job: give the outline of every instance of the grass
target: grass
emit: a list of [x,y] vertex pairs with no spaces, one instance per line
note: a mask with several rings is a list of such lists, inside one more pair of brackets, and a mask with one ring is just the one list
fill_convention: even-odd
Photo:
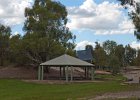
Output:
[[125,81],[127,79],[120,74],[116,75],[108,75],[98,74],[100,75],[95,75],[95,78],[101,80],[114,80],[115,81],[116,80],[121,81]]
[[[77,100],[77,98],[88,98],[93,97],[100,94],[107,92],[114,92],[125,91],[132,90],[130,91],[136,90],[140,90],[140,85],[122,85],[121,86],[120,81],[115,81],[117,80],[103,82],[97,83],[76,83],[59,85],[57,84],[43,84],[27,83],[19,80],[7,79],[1,79],[0,82],[0,98],[3,100],[65,100],[69,99],[73,100]],[[117,77],[122,78],[121,76],[117,76]]]
[[115,99],[117,98],[113,99],[108,98],[106,99],[100,99],[103,100],[140,100],[137,98],[127,98]]

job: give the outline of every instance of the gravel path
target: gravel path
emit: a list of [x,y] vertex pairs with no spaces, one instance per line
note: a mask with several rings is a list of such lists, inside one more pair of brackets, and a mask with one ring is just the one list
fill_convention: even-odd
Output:
[[110,98],[110,99],[114,99],[117,98],[115,99],[126,98],[140,98],[140,91],[128,91],[130,92],[126,92],[112,93],[106,93],[100,96],[94,97],[96,98],[88,99],[91,100],[102,100]]
[[[140,100],[140,91],[128,91],[126,92],[112,93],[106,93],[102,95],[98,96],[94,98],[88,99],[91,100],[101,100],[108,99],[109,98],[114,100],[114,99],[129,98],[139,98]],[[134,71],[129,71],[125,73],[123,73],[124,77],[127,77],[129,79],[134,79],[131,81],[125,82],[128,83],[139,83],[140,71],[140,70],[132,70]]]
[[124,77],[128,78],[129,79],[133,79],[133,80],[126,83],[139,83],[140,71],[140,70],[135,70],[137,71],[131,71],[124,73],[123,72]]

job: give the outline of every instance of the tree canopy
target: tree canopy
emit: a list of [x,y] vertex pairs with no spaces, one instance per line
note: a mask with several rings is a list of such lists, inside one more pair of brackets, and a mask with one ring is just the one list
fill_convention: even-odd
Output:
[[66,26],[67,22],[67,11],[64,5],[63,5],[59,2],[54,1],[50,0],[35,0],[35,2],[32,8],[26,8],[25,10],[25,14],[26,20],[23,29],[26,33],[23,38],[23,44],[25,49],[23,50],[25,55],[31,60],[36,63],[40,63],[43,61],[45,61],[55,57],[64,53],[67,51],[69,53],[73,54],[75,46],[74,43],[75,36],[73,36],[73,35]]
[[4,26],[5,25],[0,25],[0,65],[3,66],[4,60],[4,58],[5,60],[9,51],[10,42],[9,44],[11,30],[10,27]]
[[135,29],[136,29],[134,33],[134,35],[138,38],[136,39],[140,40],[140,1],[138,2],[135,1],[137,0],[117,0],[121,2],[121,6],[122,4],[126,9],[128,4],[129,5],[133,7],[134,9],[134,10],[128,13],[130,17],[133,21],[134,26],[135,24]]
[[103,47],[106,52],[108,55],[113,54],[115,53],[115,49],[117,45],[118,44],[114,41],[106,40],[108,41],[103,42]]
[[71,55],[75,55],[75,49],[74,51],[75,45],[75,39],[76,37],[70,32],[68,27],[66,27],[67,21],[67,11],[64,5],[63,6],[60,2],[49,0],[35,0],[33,6],[25,9],[25,18],[26,18],[23,29],[25,33],[23,36],[19,35],[11,35],[10,37],[10,28],[2,25],[0,25],[0,62],[2,66],[4,61],[8,61],[12,63],[28,65],[35,65],[35,66],[45,61],[49,60],[62,54],[67,53]]
[[121,44],[117,44],[115,41],[111,40],[107,40],[101,45],[100,43],[96,42],[94,43],[96,44],[94,48],[90,45],[86,45],[85,48],[89,48],[93,49],[91,51],[93,55],[93,62],[96,66],[96,68],[109,70],[110,71],[114,74],[116,74],[121,71],[119,70],[128,66],[136,66],[140,64],[139,61],[140,50],[135,50],[137,49],[133,48],[129,45],[124,46]]
[[107,58],[106,53],[99,43],[97,41],[96,44],[94,52],[94,57],[95,61],[94,61],[96,66],[100,66],[98,67],[102,66],[106,66],[107,64]]

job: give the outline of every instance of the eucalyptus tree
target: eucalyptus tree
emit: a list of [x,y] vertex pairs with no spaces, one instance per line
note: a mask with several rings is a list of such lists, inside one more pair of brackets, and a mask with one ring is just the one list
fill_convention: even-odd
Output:
[[136,54],[136,49],[132,48],[130,45],[126,45],[125,48],[125,61],[126,65],[130,65],[133,64],[133,60],[135,59],[137,55]]
[[102,46],[97,42],[95,42],[96,44],[94,51],[95,65],[101,67],[107,66],[107,57],[106,53],[103,48],[104,47],[100,47]]
[[133,11],[129,12],[129,15],[132,20],[133,20],[133,24],[135,25],[135,32],[134,33],[138,40],[140,40],[140,1],[138,0],[117,0],[121,2],[121,6],[122,5],[126,8],[128,8],[128,4],[129,5],[134,8]]
[[125,63],[124,59],[125,61],[125,49],[123,45],[121,44],[122,45],[117,45],[117,46],[115,50],[115,56],[118,57],[120,65],[120,67],[124,67],[125,65],[124,61]]
[[106,40],[108,41],[103,42],[103,49],[106,51],[107,55],[115,54],[115,50],[117,46],[117,43],[114,41]]
[[109,66],[111,66],[111,70],[113,75],[115,75],[120,72],[120,63],[119,58],[115,55],[111,55],[110,58]]
[[75,47],[74,40],[75,40],[75,36],[70,32],[68,27],[66,27],[67,21],[68,21],[67,16],[68,14],[66,9],[64,5],[63,5],[59,2],[54,1],[50,0],[35,0],[34,3],[34,5],[30,8],[26,8],[25,10],[25,14],[26,20],[24,24],[23,30],[26,32],[23,38],[23,47],[25,48],[24,51],[25,55],[31,60],[36,63],[40,63],[40,62],[48,60],[62,54],[67,51],[70,52],[70,51],[73,52]]
[[140,49],[137,50],[137,55],[135,59],[134,60],[134,65],[136,66],[140,66]]
[[10,27],[4,26],[5,25],[0,25],[0,65],[3,66],[4,64],[4,60],[8,57],[9,47],[9,42],[11,30]]

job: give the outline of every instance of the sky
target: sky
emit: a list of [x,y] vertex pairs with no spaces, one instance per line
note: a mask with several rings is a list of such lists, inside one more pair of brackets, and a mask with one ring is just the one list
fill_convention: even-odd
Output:
[[[140,47],[140,43],[136,38],[134,35],[134,26],[131,21],[127,14],[127,11],[115,0],[54,0],[60,2],[64,5],[66,6],[68,13],[68,21],[67,26],[74,35],[76,35],[76,45],[77,43],[76,49],[79,50],[83,50],[85,47],[85,45],[91,45],[95,46],[95,42],[97,41],[102,44],[103,42],[107,40],[111,40],[115,41],[119,44],[121,44],[125,45],[130,44],[133,48],[137,48]],[[33,0],[0,0],[0,23],[10,26],[12,30],[12,35],[18,34],[22,34],[23,35],[24,33],[22,29],[25,21],[24,12],[25,7],[31,7],[33,4]]]

